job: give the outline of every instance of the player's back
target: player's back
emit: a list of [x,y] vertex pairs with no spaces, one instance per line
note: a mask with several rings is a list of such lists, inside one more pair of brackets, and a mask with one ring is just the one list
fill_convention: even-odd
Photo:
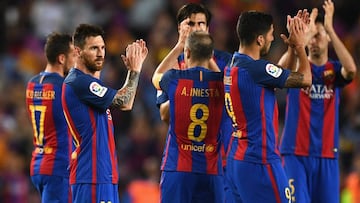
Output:
[[71,150],[71,140],[68,133],[66,121],[63,112],[61,101],[61,88],[64,78],[55,73],[42,72],[29,80],[26,91],[26,100],[27,110],[32,124],[34,137],[33,138],[34,150],[32,154],[32,159],[30,167],[30,174],[55,175],[66,177],[68,177],[69,154]]
[[219,156],[220,144],[220,128],[222,120],[224,101],[223,74],[219,72],[213,72],[201,67],[195,67],[184,70],[171,70],[165,73],[160,83],[160,87],[168,96],[170,103],[170,125],[163,157],[162,170],[204,173],[211,174],[222,174],[221,163],[221,157]]
[[264,60],[254,60],[247,56],[242,54],[236,53],[234,57],[234,62],[232,67],[226,68],[224,77],[225,89],[225,97],[227,109],[233,121],[236,125],[237,132],[233,134],[234,139],[230,143],[232,146],[229,155],[238,160],[244,160],[252,162],[266,163],[280,158],[278,150],[278,131],[277,127],[278,123],[278,109],[274,91],[275,87],[281,87],[285,80],[285,76],[280,76],[283,71]]

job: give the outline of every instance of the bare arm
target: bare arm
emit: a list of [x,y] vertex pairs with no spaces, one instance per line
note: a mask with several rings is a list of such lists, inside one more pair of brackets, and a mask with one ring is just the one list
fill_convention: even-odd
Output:
[[131,110],[134,102],[135,97],[142,65],[147,55],[148,51],[144,40],[137,40],[129,45],[126,49],[126,55],[121,56],[125,64],[128,69],[128,72],[126,80],[122,88],[118,90],[112,102],[112,106],[118,107],[122,110]]
[[311,73],[310,64],[308,61],[305,49],[305,43],[304,43],[306,24],[298,17],[296,16],[290,20],[290,29],[289,38],[285,39],[282,35],[284,42],[288,44],[297,53],[298,63],[298,67],[297,72],[291,72],[285,83],[285,87],[306,87],[311,85],[312,81],[312,77]]
[[333,27],[334,4],[331,0],[330,0],[325,0],[323,7],[325,11],[324,22],[324,26],[331,40],[334,49],[340,62],[343,66],[341,70],[341,74],[345,79],[350,80],[354,78],[356,73],[356,66],[353,58],[350,53],[341,40],[340,40]]
[[278,65],[283,68],[288,69],[294,72],[295,70],[296,72],[297,58],[297,57],[294,49],[289,46],[288,45],[287,51],[283,54],[278,62]]
[[218,66],[213,58],[211,58],[209,64],[209,69],[215,72],[221,72],[220,68]]
[[132,71],[129,70],[127,76],[126,80],[123,87],[117,91],[117,93],[114,98],[112,102],[112,106],[116,107],[120,107],[121,110],[131,110],[133,105],[139,80],[140,72]]
[[157,67],[153,74],[152,81],[152,82],[155,87],[155,88],[160,89],[159,84],[159,80],[160,82],[163,73],[164,73],[171,68],[178,68],[178,63],[177,59],[180,54],[184,51],[184,47],[186,39],[190,31],[190,27],[188,24],[190,20],[189,18],[188,18],[183,21],[180,24],[178,30],[179,28],[179,38],[177,43],[175,46],[167,55],[161,62]]
[[169,124],[170,120],[169,111],[169,107],[170,103],[169,100],[165,102],[160,105],[160,109],[159,109],[161,120],[165,122],[167,124]]

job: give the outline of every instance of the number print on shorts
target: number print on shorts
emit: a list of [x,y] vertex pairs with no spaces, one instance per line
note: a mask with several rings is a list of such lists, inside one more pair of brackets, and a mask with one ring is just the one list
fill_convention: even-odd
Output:
[[289,190],[291,201],[292,202],[294,202],[292,203],[296,202],[295,195],[294,197],[295,191],[295,187],[293,183],[295,180],[293,179],[289,179],[289,184],[290,190],[289,188],[290,192]]

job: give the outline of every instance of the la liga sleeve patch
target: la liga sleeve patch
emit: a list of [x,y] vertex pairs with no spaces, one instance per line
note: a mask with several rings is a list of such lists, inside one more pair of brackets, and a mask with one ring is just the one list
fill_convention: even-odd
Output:
[[270,75],[275,78],[278,78],[281,74],[283,71],[282,69],[273,64],[269,63],[266,66],[266,72]]
[[104,96],[108,89],[108,88],[103,86],[96,82],[92,82],[89,86],[90,92],[94,94],[99,97],[103,97]]

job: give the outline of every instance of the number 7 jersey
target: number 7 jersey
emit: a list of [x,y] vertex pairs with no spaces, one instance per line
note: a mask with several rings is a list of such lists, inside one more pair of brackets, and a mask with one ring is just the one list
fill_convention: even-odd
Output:
[[69,177],[69,172],[67,169],[69,165],[69,155],[72,148],[72,143],[63,112],[61,101],[61,89],[64,78],[56,73],[41,72],[40,74],[35,76],[28,82],[26,92],[26,101],[27,109],[33,128],[34,139],[33,139],[34,149],[32,153],[32,158],[30,166],[30,175],[40,174],[43,175],[55,175],[63,177]]
[[168,133],[162,159],[161,170],[168,171],[172,171],[191,172],[207,174],[222,174],[222,168],[220,152],[220,138],[221,140],[220,128],[225,114],[224,109],[224,99],[223,74],[219,72],[213,72],[207,69],[200,67],[195,67],[184,70],[169,70],[163,76],[160,82],[160,86],[165,96],[170,102],[170,120]]

